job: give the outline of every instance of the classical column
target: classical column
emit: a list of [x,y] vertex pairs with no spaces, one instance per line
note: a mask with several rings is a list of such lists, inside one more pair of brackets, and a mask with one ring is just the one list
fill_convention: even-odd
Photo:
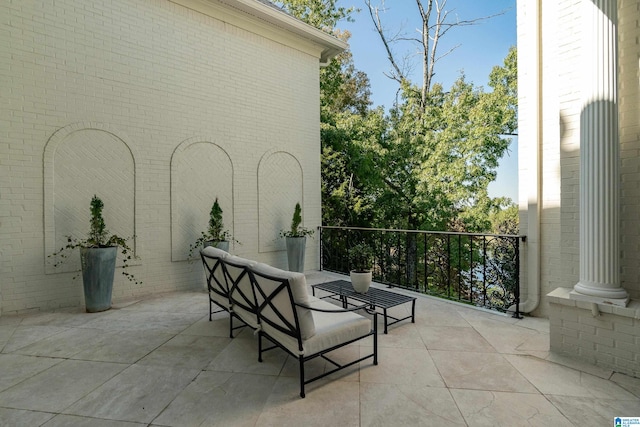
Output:
[[617,0],[584,0],[583,42],[584,58],[583,106],[581,114],[580,141],[580,277],[571,298],[588,300],[594,302],[605,301],[618,305],[626,305],[629,295],[620,285],[619,169],[619,151],[617,89]]

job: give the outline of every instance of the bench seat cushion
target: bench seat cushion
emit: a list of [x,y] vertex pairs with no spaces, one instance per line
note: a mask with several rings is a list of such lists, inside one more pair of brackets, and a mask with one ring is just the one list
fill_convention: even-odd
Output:
[[[263,325],[264,332],[268,334],[294,354],[311,355],[348,341],[356,339],[368,334],[371,330],[372,324],[370,319],[353,312],[339,312],[329,313],[309,310],[312,315],[315,326],[315,334],[311,337],[303,341],[303,352],[299,351],[297,340],[278,331]],[[318,300],[311,303],[311,307],[327,310],[340,310],[340,307],[322,300]]]
[[[259,287],[261,283],[265,286],[270,288],[272,284],[266,283],[270,280],[261,276],[269,276],[281,280],[288,280],[290,285],[291,292],[295,303],[310,305],[310,299],[306,279],[303,273],[282,270],[263,263],[260,263],[251,267]],[[302,307],[296,307],[302,340],[312,337],[315,333],[315,327],[313,318],[310,310]],[[281,293],[273,302],[278,310],[286,317],[289,322],[293,323],[293,319],[289,318],[291,314],[291,303],[285,293]]]

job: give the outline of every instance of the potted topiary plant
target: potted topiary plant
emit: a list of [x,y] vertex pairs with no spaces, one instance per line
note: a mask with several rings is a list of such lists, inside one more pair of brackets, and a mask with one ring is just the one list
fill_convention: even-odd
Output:
[[281,231],[280,234],[285,240],[287,251],[288,267],[290,271],[299,272],[304,272],[304,262],[306,243],[306,236],[312,236],[314,231],[300,226],[302,222],[301,210],[300,203],[296,203],[290,229]]
[[53,267],[61,265],[68,257],[69,251],[79,247],[86,311],[90,312],[98,312],[107,310],[111,308],[112,292],[116,260],[119,249],[123,259],[123,274],[131,281],[137,284],[142,283],[126,270],[131,260],[137,258],[127,243],[127,239],[114,234],[110,235],[106,227],[102,213],[105,204],[94,194],[90,204],[91,215],[89,236],[85,239],[78,239],[67,235],[67,244],[58,251],[48,256],[58,258]]
[[223,218],[223,211],[221,208],[217,196],[211,209],[207,232],[201,232],[201,236],[192,244],[190,245],[189,254],[189,259],[193,259],[193,255],[195,251],[208,246],[213,246],[229,252],[230,241],[233,240],[229,231],[224,229]]
[[349,248],[348,255],[351,269],[350,274],[352,285],[355,291],[359,293],[366,293],[371,285],[372,279],[372,272],[373,258],[374,256],[372,248],[366,243],[359,243]]

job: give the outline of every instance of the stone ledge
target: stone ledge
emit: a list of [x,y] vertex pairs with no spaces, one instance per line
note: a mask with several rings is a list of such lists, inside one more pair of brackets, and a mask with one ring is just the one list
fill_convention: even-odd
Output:
[[640,319],[640,301],[636,300],[630,300],[627,306],[623,307],[605,303],[599,302],[582,300],[571,298],[572,288],[558,288],[547,294],[548,300],[551,303],[567,306],[575,307],[587,310],[592,310],[595,303],[600,313],[606,313],[634,319]]

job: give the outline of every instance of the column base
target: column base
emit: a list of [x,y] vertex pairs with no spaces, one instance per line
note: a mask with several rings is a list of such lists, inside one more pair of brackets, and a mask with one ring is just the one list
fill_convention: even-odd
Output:
[[609,298],[598,296],[587,295],[580,293],[575,290],[571,290],[568,297],[572,300],[582,301],[599,304],[603,304],[626,307],[631,299],[627,296],[622,298]]

